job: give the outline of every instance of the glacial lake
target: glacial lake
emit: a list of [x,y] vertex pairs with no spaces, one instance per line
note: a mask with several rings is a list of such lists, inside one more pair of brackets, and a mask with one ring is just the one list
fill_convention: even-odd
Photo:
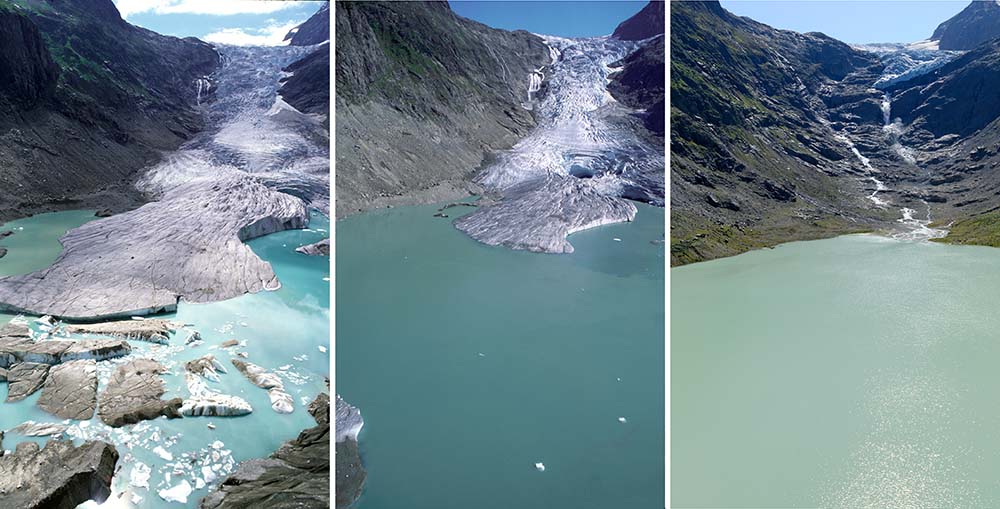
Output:
[[672,503],[678,507],[1000,507],[1000,355],[1000,249],[898,241],[870,234],[792,243],[733,257],[671,269]]
[[[271,263],[283,286],[279,290],[248,295],[225,301],[205,304],[180,303],[177,313],[159,316],[193,325],[205,342],[198,346],[185,346],[186,331],[180,330],[166,346],[131,340],[134,352],[127,358],[150,357],[162,361],[171,371],[164,376],[168,391],[164,398],[187,397],[183,362],[213,353],[228,371],[218,382],[206,382],[210,390],[244,397],[255,409],[251,415],[230,418],[198,417],[170,420],[163,418],[117,429],[106,428],[97,416],[88,422],[70,421],[69,437],[106,439],[118,445],[120,470],[115,479],[112,497],[106,507],[151,509],[193,507],[209,492],[208,487],[193,491],[186,504],[162,501],[157,492],[186,480],[193,486],[202,475],[201,461],[215,454],[218,459],[208,460],[209,465],[221,465],[218,478],[224,478],[226,469],[243,460],[268,456],[284,442],[297,437],[300,431],[316,424],[305,408],[320,392],[326,392],[325,378],[329,376],[329,257],[298,254],[294,248],[329,237],[329,219],[314,211],[308,229],[283,231],[247,242],[258,256]],[[19,260],[21,247],[34,249],[33,255],[50,261],[60,253],[59,237],[67,230],[94,218],[92,212],[74,212],[39,215],[5,224],[0,230],[24,226],[23,232],[39,230],[38,237],[21,236],[22,243],[15,244],[22,230],[0,242],[11,250],[0,262],[0,271],[5,271],[8,260]],[[229,363],[234,354],[217,346],[229,338],[245,341],[245,346],[229,350],[248,353],[247,360],[278,373],[295,402],[294,412],[285,416],[272,411],[267,392],[254,386]],[[41,423],[64,422],[35,407],[40,391],[15,404],[0,403],[0,429],[9,429],[29,419]],[[128,486],[133,468],[139,461],[150,468],[149,489]],[[101,390],[119,360],[98,363]],[[44,441],[8,432],[3,446],[10,451],[22,440]],[[177,464],[190,464],[193,457],[196,462],[181,475],[174,474]],[[174,458],[168,461],[152,451],[159,445]],[[8,385],[0,383],[0,401],[6,398]],[[80,506],[88,509],[99,506],[90,503]]]
[[569,236],[576,252],[566,255],[536,254],[480,244],[455,229],[450,222],[470,208],[448,208],[449,219],[432,217],[439,206],[404,207],[370,212],[337,221],[336,293],[337,392],[360,409],[365,425],[358,439],[368,478],[358,509],[434,508],[439,509],[578,509],[584,507],[663,508],[664,476],[664,245],[650,242],[664,239],[664,210],[640,204],[636,221],[591,229]]

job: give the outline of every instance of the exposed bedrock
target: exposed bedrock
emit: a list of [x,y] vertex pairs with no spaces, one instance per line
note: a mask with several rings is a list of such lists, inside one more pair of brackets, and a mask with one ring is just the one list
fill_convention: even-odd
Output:
[[463,217],[455,222],[456,227],[478,241],[491,245],[497,245],[519,250],[550,253],[573,253],[573,247],[566,237],[572,233],[600,225],[631,221],[637,212],[635,205],[626,200],[605,194],[599,190],[597,181],[553,174],[544,177],[512,186],[506,190],[500,201],[492,205],[480,207],[473,213]]
[[336,458],[336,507],[347,507],[354,503],[361,494],[366,478],[366,472],[361,461],[357,437],[363,425],[363,421],[360,411],[337,395],[336,400],[335,420],[336,426],[335,454]]
[[196,180],[166,192],[160,200],[126,213],[94,221],[69,232],[61,240],[65,250],[51,267],[31,274],[0,279],[0,309],[31,314],[45,314],[73,319],[90,319],[145,314],[173,310],[180,298],[193,302],[217,301],[267,289],[277,289],[279,283],[270,265],[257,257],[244,241],[281,230],[305,227],[309,221],[306,206],[300,199],[271,189],[249,174],[231,171],[210,181]]
[[326,509],[330,507],[330,487],[329,483],[330,457],[330,403],[328,394],[320,394],[308,409],[317,422],[316,426],[302,431],[297,438],[284,444],[268,458],[243,461],[233,473],[220,484],[216,491],[205,497],[200,503],[201,509],[232,509],[250,507],[267,507],[271,509]]
[[89,441],[76,448],[70,441],[50,440],[43,449],[35,442],[20,442],[14,452],[0,457],[0,498],[4,507],[24,509],[72,509],[89,500],[103,502],[110,496],[110,486],[119,455],[114,446],[105,442]]
[[327,238],[315,243],[296,248],[296,251],[307,255],[322,256],[330,256],[330,239]]
[[95,360],[77,360],[54,366],[49,369],[38,403],[41,409],[51,414],[64,419],[87,420],[92,418],[96,409],[98,382]]
[[164,383],[160,375],[168,370],[158,362],[148,359],[137,359],[117,367],[107,386],[100,395],[99,404],[99,415],[102,421],[109,426],[118,427],[164,416],[171,418],[180,417],[179,409],[183,403],[181,399],[161,400],[161,396],[166,392]]

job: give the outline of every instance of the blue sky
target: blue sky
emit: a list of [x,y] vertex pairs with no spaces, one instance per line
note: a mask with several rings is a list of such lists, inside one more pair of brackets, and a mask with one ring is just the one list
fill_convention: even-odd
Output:
[[826,0],[812,1],[722,0],[721,4],[729,11],[742,16],[746,16],[774,27],[802,32],[818,31],[847,43],[898,42],[914,42],[929,38],[938,24],[958,13],[969,4],[969,0],[949,1],[934,0],[926,1],[896,1],[882,0],[868,1]]
[[288,30],[309,18],[323,3],[316,1],[265,1],[243,0],[113,0],[123,17],[129,22],[163,34],[182,37],[193,36],[211,42],[232,44],[279,45]]
[[610,35],[618,24],[640,11],[649,2],[645,1],[505,1],[493,2],[456,0],[450,2],[453,11],[464,17],[472,19],[493,27],[511,30],[522,29],[541,34],[568,37],[584,37]]

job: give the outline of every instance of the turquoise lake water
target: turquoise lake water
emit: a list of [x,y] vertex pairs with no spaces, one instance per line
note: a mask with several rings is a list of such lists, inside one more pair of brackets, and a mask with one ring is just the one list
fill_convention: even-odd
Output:
[[[183,362],[213,353],[228,369],[219,382],[206,382],[210,389],[244,398],[255,408],[251,415],[233,418],[212,418],[200,417],[170,420],[162,418],[113,431],[103,425],[97,417],[87,423],[71,422],[69,437],[106,439],[118,445],[121,472],[115,478],[113,498],[105,507],[126,508],[194,508],[209,488],[194,491],[186,504],[164,502],[156,493],[185,479],[194,486],[196,481],[188,472],[181,476],[173,474],[174,464],[217,453],[224,471],[239,461],[268,455],[284,442],[297,436],[302,429],[316,425],[305,406],[326,389],[325,378],[329,376],[329,258],[309,256],[294,252],[294,248],[329,237],[329,219],[313,212],[309,229],[280,232],[248,242],[256,254],[271,263],[282,284],[281,289],[208,304],[180,304],[177,313],[162,317],[190,324],[201,333],[205,344],[185,348],[183,330],[173,337],[168,347],[132,340],[133,352],[128,358],[151,357],[162,361],[172,372],[164,377],[169,391],[163,398],[187,397]],[[266,392],[249,383],[229,362],[234,355],[216,346],[229,338],[245,341],[246,345],[235,350],[247,352],[248,360],[278,373],[296,404],[293,414],[284,415],[273,412]],[[0,403],[0,429],[9,429],[25,421],[62,422],[34,407],[38,394],[15,404]],[[52,234],[78,225],[81,216],[65,213],[61,227],[51,214],[20,220],[28,232],[36,217]],[[148,489],[128,486],[131,470],[138,461],[152,468]],[[108,375],[118,361],[99,362],[102,389]],[[3,445],[10,450],[25,437],[8,434]],[[173,461],[166,461],[151,450],[158,445],[173,455]],[[51,248],[51,239],[40,237],[34,241]],[[6,398],[7,384],[0,384],[0,401]],[[12,242],[21,232],[3,240]],[[210,446],[217,441],[223,444],[216,449]],[[217,426],[211,431],[207,423]]]
[[796,243],[671,270],[672,503],[678,507],[1000,507],[1000,375],[997,366],[1000,359],[1000,249],[899,241],[868,235]]
[[[359,509],[619,508],[659,508],[664,506],[664,245],[650,242],[664,237],[664,209],[641,205],[634,223],[603,226],[570,236],[576,252],[568,255],[536,254],[483,245],[468,238],[450,224],[457,215],[470,211],[464,207],[447,209],[450,219],[434,218],[435,205],[374,211],[337,222],[335,290],[337,294],[337,392],[360,410],[365,421],[359,440],[368,478]],[[534,466],[544,462],[544,473]]]

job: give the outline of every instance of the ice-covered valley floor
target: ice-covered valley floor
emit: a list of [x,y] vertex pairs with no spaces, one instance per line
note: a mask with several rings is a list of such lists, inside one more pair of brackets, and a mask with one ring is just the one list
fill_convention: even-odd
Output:
[[526,92],[538,123],[537,127],[511,149],[499,155],[497,161],[483,171],[478,180],[497,200],[458,220],[455,226],[475,239],[488,244],[541,252],[566,253],[574,249],[565,237],[574,232],[600,225],[633,220],[637,210],[630,199],[662,206],[664,202],[664,164],[662,148],[642,139],[630,122],[634,122],[634,111],[616,101],[607,90],[608,76],[615,70],[608,66],[636,50],[642,42],[623,41],[609,37],[573,39],[542,36],[551,51],[553,63],[525,77]]
[[255,255],[243,242],[273,232],[307,226],[311,207],[329,215],[329,138],[319,119],[299,112],[282,100],[277,92],[283,68],[312,51],[314,47],[219,47],[223,63],[213,76],[191,84],[207,116],[207,129],[144,173],[137,186],[153,200],[138,209],[91,222],[66,234],[61,240],[64,250],[52,266],[34,273],[0,279],[0,309],[39,315],[46,314],[68,318],[104,318],[174,310],[180,298],[190,302],[217,301],[280,286],[271,266]]

